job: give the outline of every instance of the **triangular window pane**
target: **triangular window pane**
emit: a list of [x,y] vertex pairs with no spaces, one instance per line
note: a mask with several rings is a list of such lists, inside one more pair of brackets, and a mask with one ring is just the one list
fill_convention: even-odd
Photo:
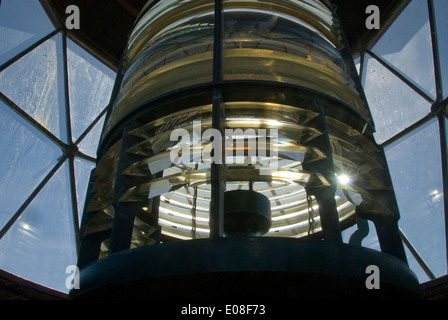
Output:
[[84,160],[79,158],[75,158],[74,161],[75,175],[75,179],[77,195],[79,221],[81,221],[82,216],[84,207],[87,190],[90,177],[91,170],[95,167],[95,164],[89,161]]
[[108,105],[114,83],[115,73],[76,44],[69,40],[67,43],[68,51],[68,56],[70,99],[71,122],[72,128],[72,138],[74,142]]
[[0,148],[1,152],[0,157],[0,175],[1,179],[0,188],[0,230],[17,211],[34,190],[57,163],[57,159],[61,154],[61,150],[54,144],[4,104],[0,102]]
[[80,143],[78,146],[80,151],[85,154],[92,157],[96,158],[97,150],[100,140],[102,131],[104,124],[105,119],[105,115],[103,115],[101,119],[97,123]]
[[11,228],[0,241],[0,268],[20,276],[26,279],[66,293],[65,281],[68,276],[65,272],[68,265],[76,265],[77,258],[75,236],[73,226],[73,215],[71,203],[68,163],[66,162],[55,174],[30,204]]
[[448,30],[448,1],[444,0],[435,0],[434,2],[436,19],[438,39],[439,51],[439,56],[441,65],[441,69],[443,88],[443,94],[445,99],[448,95],[448,38],[446,34]]
[[426,116],[430,111],[431,106],[414,91],[380,64],[377,60],[366,54],[363,78],[363,85],[376,127],[375,138],[378,143],[382,143],[389,139],[404,129]]
[[2,0],[0,7],[0,64],[2,64],[15,56],[48,34],[52,32],[55,28],[48,18],[39,1],[28,1],[6,0]]
[[67,132],[66,125],[63,71],[62,46],[62,36],[59,34],[48,40],[40,46],[6,69],[0,75],[0,90],[38,122],[62,141],[67,142]]
[[380,56],[393,66],[398,71],[424,91],[429,95],[435,99],[436,96],[432,44],[427,1],[411,1],[401,14],[373,48],[373,52]]
[[[400,213],[400,227],[411,243],[437,277],[445,275],[447,271],[445,242],[440,240],[445,238],[444,221],[443,185],[440,142],[438,120],[434,119],[386,148],[386,154]],[[420,267],[410,259],[411,267],[422,282],[428,279]]]

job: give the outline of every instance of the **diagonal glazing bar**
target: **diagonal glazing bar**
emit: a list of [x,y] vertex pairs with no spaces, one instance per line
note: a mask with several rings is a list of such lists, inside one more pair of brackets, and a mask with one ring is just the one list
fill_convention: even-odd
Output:
[[411,243],[407,237],[403,232],[401,229],[399,229],[400,235],[403,241],[403,242],[416,260],[427,276],[432,280],[436,278],[435,276],[427,264]]
[[0,93],[0,100],[1,100],[10,108],[25,120],[29,123],[36,129],[61,148],[64,152],[67,150],[68,146],[64,143],[58,138],[44,127],[38,122],[24,111],[16,104],[1,92]]
[[54,36],[62,30],[60,29],[56,29],[50,33],[46,36],[36,42],[6,62],[0,66],[0,72],[1,72],[16,62],[42,44]]
[[424,125],[437,116],[433,113],[429,113],[429,114],[420,120],[416,122],[412,125],[403,130],[390,138],[381,144],[381,147],[385,148],[415,130]]
[[411,88],[424,99],[431,104],[435,101],[430,97],[422,90],[403,75],[399,72],[387,62],[383,59],[371,51],[366,49],[366,53],[373,57],[376,60],[381,64],[389,71]]
[[68,155],[65,154],[60,158],[58,162],[42,181],[36,188],[22,205],[0,231],[0,241],[9,230],[20,217],[25,210],[37,195],[44,187],[47,183],[59,169],[67,159]]

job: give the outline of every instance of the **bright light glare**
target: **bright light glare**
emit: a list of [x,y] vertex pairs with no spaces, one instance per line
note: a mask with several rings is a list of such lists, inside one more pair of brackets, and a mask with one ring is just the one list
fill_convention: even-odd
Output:
[[342,185],[346,185],[351,183],[352,179],[347,175],[343,174],[344,175],[337,175],[337,179],[339,184]]

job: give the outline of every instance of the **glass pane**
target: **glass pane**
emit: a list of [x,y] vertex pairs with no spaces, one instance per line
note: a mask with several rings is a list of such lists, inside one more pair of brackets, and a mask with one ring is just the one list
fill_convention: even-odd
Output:
[[30,1],[2,0],[0,8],[0,64],[4,63],[50,33],[55,29],[38,1]]
[[100,120],[91,130],[86,136],[79,144],[78,146],[80,151],[85,154],[92,157],[96,158],[96,155],[98,146],[101,136],[102,130],[104,125],[105,115],[100,119]]
[[51,170],[57,162],[57,158],[61,155],[60,149],[54,144],[41,134],[4,104],[0,101],[0,181],[0,229],[11,218],[42,180]]
[[108,104],[114,83],[115,73],[70,40],[67,43],[68,66],[70,97],[71,125],[72,125],[72,138],[74,142],[97,117],[100,113]]
[[427,1],[411,1],[410,3],[375,46],[373,51],[391,64],[399,71],[422,89],[432,97],[435,98],[435,82],[431,35]]
[[0,267],[10,272],[29,280],[60,291],[66,291],[65,282],[68,275],[65,271],[67,266],[76,264],[77,259],[71,202],[68,164],[66,162],[56,173],[27,208],[6,235],[0,242]]
[[75,175],[75,179],[77,195],[79,221],[81,221],[82,216],[84,207],[85,199],[87,191],[90,175],[91,170],[95,167],[95,164],[89,161],[84,160],[79,158],[74,158]]
[[431,106],[410,88],[381,65],[377,60],[366,54],[365,57],[365,64],[363,74],[363,85],[376,127],[375,137],[378,143],[382,143],[427,115],[430,111]]
[[448,54],[447,56],[448,48],[448,37],[446,36],[446,32],[448,29],[448,2],[444,0],[435,0],[434,2],[436,19],[437,27],[438,39],[439,51],[439,55],[441,62],[441,72],[442,76],[444,97],[447,97],[448,93]]
[[[405,234],[436,276],[446,275],[446,266],[443,193],[441,155],[438,123],[436,119],[416,130],[387,148],[386,152],[401,216],[400,226]],[[418,265],[410,259],[411,267],[422,281],[426,276]]]
[[0,74],[0,90],[20,107],[34,118],[39,123],[63,141],[67,141],[63,74],[62,43],[62,39],[60,33],[51,39],[50,39],[15,63],[9,67]]

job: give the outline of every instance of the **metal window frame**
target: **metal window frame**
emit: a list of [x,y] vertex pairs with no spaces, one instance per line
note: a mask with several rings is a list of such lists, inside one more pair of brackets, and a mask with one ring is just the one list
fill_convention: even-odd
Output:
[[[448,98],[444,99],[444,95],[442,83],[442,75],[438,37],[437,24],[435,13],[434,0],[427,0],[428,16],[430,27],[434,70],[436,94],[436,99],[432,98],[384,59],[372,51],[373,44],[363,50],[360,55],[360,77],[362,80],[365,70],[365,54],[369,55],[431,105],[427,115],[383,142],[381,145],[384,148],[414,132],[430,121],[436,119],[438,120],[441,152],[442,176],[443,179],[445,238],[446,261],[448,266],[448,140],[445,121],[448,117],[446,110],[448,103]],[[414,258],[422,269],[431,280],[435,279],[436,277],[422,257],[422,256],[415,248],[401,229],[400,233],[404,243]]]
[[0,91],[0,100],[8,107],[40,133],[60,148],[62,153],[57,162],[46,176],[42,180],[0,230],[0,241],[12,227],[39,193],[63,165],[67,160],[69,176],[71,207],[76,247],[76,252],[79,253],[79,223],[80,219],[78,209],[74,160],[78,158],[96,164],[97,159],[78,150],[78,146],[107,112],[108,106],[104,107],[103,109],[94,120],[74,142],[72,138],[69,81],[68,71],[69,72],[67,49],[67,39],[69,36],[66,29],[56,26],[54,30],[41,38],[16,55],[0,65],[0,72],[2,72],[47,41],[59,35],[62,35],[62,40],[57,42],[58,50],[62,50],[63,81],[64,95],[65,121],[65,126],[67,137],[67,142],[64,142],[43,126],[38,122],[3,93]]

